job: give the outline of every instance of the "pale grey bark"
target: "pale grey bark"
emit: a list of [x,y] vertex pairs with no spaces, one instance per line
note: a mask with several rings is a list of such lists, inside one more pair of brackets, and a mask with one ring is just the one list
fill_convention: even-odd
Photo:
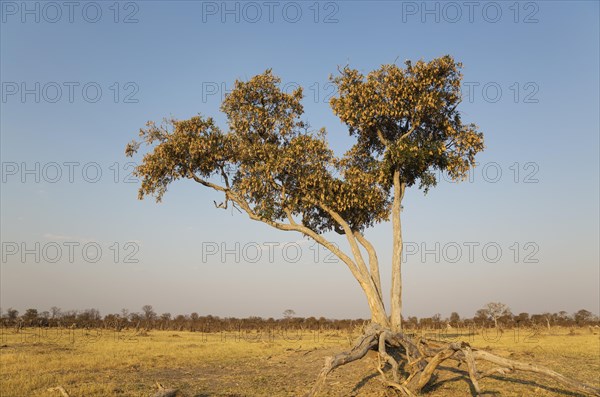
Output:
[[377,255],[376,251],[371,243],[360,233],[355,231],[354,233],[358,242],[366,249],[369,257],[369,272],[381,300],[383,300],[381,289],[381,282],[379,268],[379,264]]
[[390,319],[392,330],[398,333],[402,328],[402,276],[401,272],[402,262],[402,254],[403,244],[401,222],[401,211],[402,201],[405,190],[405,185],[400,179],[400,173],[396,170],[393,177],[394,187],[394,196],[392,210],[393,242],[392,271],[391,302],[391,317]]

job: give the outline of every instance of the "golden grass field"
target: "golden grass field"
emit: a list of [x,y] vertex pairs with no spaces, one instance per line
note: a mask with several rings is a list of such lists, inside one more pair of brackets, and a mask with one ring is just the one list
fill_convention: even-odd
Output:
[[[149,331],[145,337],[132,332],[66,330],[50,333],[36,329],[25,329],[18,333],[13,329],[4,329],[1,336],[0,363],[0,396],[5,397],[61,397],[59,392],[46,390],[60,385],[73,397],[95,397],[118,396],[147,397],[156,392],[155,382],[160,382],[166,387],[179,389],[184,397],[300,396],[309,389],[327,356],[346,349],[354,336],[344,331],[332,332],[216,333],[208,334],[195,332]],[[508,330],[498,337],[493,329],[488,334],[464,335],[459,338],[479,348],[485,348],[499,355],[522,361],[533,361],[591,385],[600,386],[600,335],[592,329],[583,328],[572,331],[557,328],[537,334],[526,330]],[[376,369],[377,354],[371,351],[365,359],[340,368],[330,375],[321,396],[392,396],[382,388]],[[486,396],[576,396],[553,381],[522,373],[506,376],[486,378],[480,381]],[[449,365],[442,367],[437,385],[426,391],[427,396],[471,396],[468,379],[465,372]]]

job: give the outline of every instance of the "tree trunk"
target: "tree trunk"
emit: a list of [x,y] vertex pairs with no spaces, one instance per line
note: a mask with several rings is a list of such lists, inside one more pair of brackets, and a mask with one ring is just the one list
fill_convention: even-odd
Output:
[[390,324],[387,316],[383,302],[379,293],[377,289],[372,282],[358,280],[367,298],[368,303],[371,315],[371,321],[376,324],[380,325],[382,327],[389,327]]
[[402,238],[401,221],[401,204],[404,194],[405,184],[401,183],[399,171],[394,171],[394,197],[392,211],[393,239],[392,274],[391,301],[391,330],[399,333],[402,329],[402,320],[401,316],[402,308],[402,280],[401,267],[403,242]]

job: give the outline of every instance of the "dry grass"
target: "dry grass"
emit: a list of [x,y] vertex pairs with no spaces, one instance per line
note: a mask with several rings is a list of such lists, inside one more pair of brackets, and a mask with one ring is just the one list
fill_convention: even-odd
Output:
[[[44,334],[37,330],[29,330],[17,335],[13,330],[4,330],[0,344],[0,396],[5,397],[26,397],[59,396],[59,392],[51,392],[46,389],[62,385],[72,397],[149,396],[155,391],[154,385],[157,381],[168,387],[178,388],[187,397],[300,396],[308,389],[322,365],[324,357],[348,347],[349,339],[347,333],[266,334],[208,334],[166,331],[151,331],[145,336],[137,336],[130,332],[93,331],[89,332],[63,330],[61,334]],[[531,331],[520,331],[518,335],[511,330],[498,337],[492,331],[489,335],[460,336],[477,347],[486,348],[497,354],[523,361],[533,361],[588,383],[600,386],[600,337],[586,330],[578,330],[576,335],[569,335],[569,329],[556,329],[533,336]],[[322,396],[386,396],[373,365],[378,359],[373,351],[363,360],[336,370],[329,379]],[[519,374],[507,377],[487,378],[481,382],[487,396],[574,396],[553,382],[524,374]],[[427,391],[428,396],[471,396],[468,380],[464,372],[447,364],[440,376],[437,386]]]

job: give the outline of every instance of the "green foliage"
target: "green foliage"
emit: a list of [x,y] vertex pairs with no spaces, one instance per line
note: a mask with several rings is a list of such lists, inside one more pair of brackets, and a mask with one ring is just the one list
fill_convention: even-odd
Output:
[[339,95],[331,100],[331,107],[357,139],[356,144],[341,158],[336,157],[327,142],[325,129],[314,131],[303,121],[302,88],[287,94],[280,89],[280,79],[268,70],[246,82],[236,81],[234,89],[225,99],[221,107],[228,119],[228,132],[223,132],[210,117],[195,116],[188,120],[166,120],[160,125],[150,122],[139,132],[143,142],[132,141],[126,148],[126,155],[136,154],[142,142],[150,149],[134,173],[142,179],[139,196],[153,195],[160,201],[171,182],[181,178],[188,178],[224,193],[225,200],[266,222],[297,221],[318,233],[333,230],[343,233],[340,217],[353,230],[360,231],[390,217],[394,173],[399,172],[401,182],[407,186],[417,183],[425,190],[436,184],[435,170],[447,171],[453,179],[462,179],[473,164],[475,154],[483,149],[483,136],[473,124],[464,125],[456,108],[460,101],[460,66],[449,55],[429,62],[407,63],[405,69],[387,64],[365,76],[347,66],[332,80],[338,87]]
[[406,69],[393,65],[385,65],[365,76],[356,70],[346,67],[332,80],[338,86],[339,96],[331,99],[332,109],[341,120],[348,125],[350,133],[357,136],[357,143],[347,155],[352,158],[359,156],[369,157],[377,161],[380,183],[387,188],[392,184],[393,171],[398,170],[402,181],[409,187],[418,182],[420,187],[426,190],[437,183],[434,170],[446,171],[455,180],[464,179],[468,170],[474,163],[474,156],[483,149],[483,136],[474,124],[463,125],[457,106],[460,102],[461,63],[456,63],[449,55],[428,62],[419,61],[414,64],[406,62]]

